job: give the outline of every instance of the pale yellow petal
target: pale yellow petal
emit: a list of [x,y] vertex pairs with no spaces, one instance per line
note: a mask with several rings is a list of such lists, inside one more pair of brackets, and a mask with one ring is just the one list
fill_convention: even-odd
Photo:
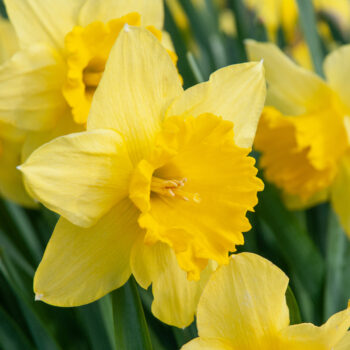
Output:
[[94,224],[117,203],[128,195],[128,186],[132,168],[122,137],[112,130],[94,130],[94,131],[71,134],[53,140],[34,151],[21,168],[26,180],[26,184],[33,195],[50,209],[58,213],[76,225],[88,227]]
[[164,243],[160,243],[150,246],[144,244],[142,236],[132,249],[131,264],[132,272],[138,282],[142,287],[147,288],[151,282],[154,299],[152,306],[152,311],[155,316],[163,322],[180,328],[188,326],[193,322],[196,309],[200,295],[211,274],[217,265],[212,262],[210,262],[205,270],[201,273],[201,277],[199,281],[188,281],[186,272],[180,268],[175,255],[172,249]]
[[334,350],[349,350],[350,348],[350,331],[349,331],[334,348]]
[[248,148],[252,146],[258,122],[261,114],[265,99],[265,87],[264,70],[261,63],[247,63],[234,65],[220,69],[212,74],[208,82],[202,83],[186,90],[184,94],[173,103],[166,115],[171,116],[186,114],[186,115],[197,116],[204,113],[210,113],[221,117],[234,123],[234,131],[235,143],[240,147]]
[[[60,136],[71,134],[79,132],[85,131],[85,125],[76,124],[73,119],[70,111],[68,110],[66,114],[61,115],[56,124],[55,128],[45,131],[39,131],[27,132],[22,149],[22,163],[29,157],[32,152],[44,144]],[[0,126],[0,135],[1,133],[1,124]]]
[[67,107],[62,94],[61,89],[64,79],[65,70],[63,61],[56,51],[45,45],[34,45],[29,48],[18,52],[12,56],[10,60],[0,66],[0,120],[24,129],[33,130],[41,130],[53,128],[60,117]]
[[350,73],[350,45],[345,45],[329,54],[326,58],[324,62],[324,69],[326,76],[327,80],[333,89],[338,93],[342,100],[344,104],[346,104],[349,109],[350,107],[350,83],[349,79]]
[[131,248],[140,231],[137,224],[137,211],[129,200],[123,200],[117,205],[93,227],[86,229],[73,225],[64,219],[60,219],[50,240],[34,278],[34,290],[37,298],[47,303],[58,306],[77,306],[89,303],[100,298],[109,292],[123,285],[131,274],[129,261]]
[[339,165],[338,173],[332,185],[331,190],[331,202],[333,207],[339,218],[341,224],[344,229],[350,238],[350,208],[349,204],[350,192],[350,155],[349,153],[345,156],[344,156]]
[[91,0],[87,0],[81,12],[79,20],[82,25],[86,25],[96,20],[107,22],[112,19],[121,17],[132,12],[138,12],[141,16],[141,22],[143,26],[152,25],[161,30],[163,26],[164,17],[163,0],[105,0],[101,1]]
[[103,77],[95,93],[91,108],[87,127],[88,129],[105,128],[115,129],[122,134],[126,141],[130,156],[135,163],[144,158],[151,150],[154,138],[159,129],[166,109],[172,100],[182,92],[181,83],[176,69],[166,51],[155,37],[148,30],[134,27],[126,27],[119,36],[110,54]]
[[305,349],[316,350],[322,350],[337,349],[333,348],[340,343],[345,336],[350,326],[350,308],[334,315],[321,327],[314,326],[313,324],[299,324],[288,327],[281,332],[281,341],[280,345],[281,349],[290,350],[301,350]]
[[0,17],[0,64],[1,64],[7,60],[19,49],[17,37],[13,27],[9,21],[5,19]]
[[85,0],[57,0],[53,1],[43,0],[5,0],[4,2],[11,22],[14,26],[19,38],[22,47],[29,46],[37,42],[44,42],[58,48],[63,47],[65,35],[76,25],[79,11]]
[[318,106],[323,102],[328,104],[329,89],[324,81],[314,73],[298,66],[284,54],[276,45],[269,43],[260,43],[253,40],[246,40],[246,47],[249,59],[254,61],[263,59],[266,72],[266,78],[268,85],[268,97],[267,104],[272,105],[279,109],[282,113],[289,115],[296,115],[304,113],[313,109],[315,105],[315,98],[318,102]]
[[3,197],[23,206],[28,207],[35,207],[36,205],[34,201],[30,198],[25,189],[23,183],[21,173],[15,168],[20,164],[20,159],[22,143],[6,140],[2,139],[4,140],[0,140],[0,195]]
[[206,286],[198,305],[197,320],[197,325],[200,337],[221,338],[227,339],[238,349],[268,349],[267,344],[273,345],[277,332],[289,324],[289,312],[286,302],[285,294],[288,283],[288,278],[280,269],[267,260],[257,255],[249,253],[244,253],[231,256],[229,265],[223,266],[213,274]]
[[196,338],[191,341],[183,346],[180,350],[234,350],[234,348],[228,343],[223,339],[205,338]]

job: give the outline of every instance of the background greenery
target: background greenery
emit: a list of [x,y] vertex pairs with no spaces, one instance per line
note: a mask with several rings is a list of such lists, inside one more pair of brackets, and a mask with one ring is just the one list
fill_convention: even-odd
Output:
[[[138,287],[132,277],[122,288],[92,304],[76,308],[56,308],[34,300],[32,289],[33,276],[57,219],[55,214],[42,207],[38,210],[27,210],[5,200],[0,200],[0,350],[27,349],[51,350],[62,349],[178,349],[186,342],[196,336],[195,324],[183,329],[167,326],[153,317],[150,310],[153,294]],[[282,203],[278,191],[272,186],[266,183],[266,190],[259,195],[259,204],[250,217],[253,229],[245,235],[246,244],[238,250],[255,252],[269,259],[285,271],[291,281],[287,296],[293,323],[310,322],[320,325],[332,314],[345,308],[350,294],[350,245],[335,216],[327,203],[303,212],[288,212]],[[175,18],[166,6],[165,27],[172,37],[179,59],[178,65],[186,87],[207,79],[211,72],[221,67],[246,60],[243,42],[246,37],[263,41],[267,39],[266,30],[254,14],[248,11],[240,0],[227,0],[226,7],[232,10],[237,24],[236,36],[232,36],[220,30],[221,9],[214,0],[204,0],[205,6],[197,9],[190,0],[178,0],[189,19],[189,28],[179,28]],[[299,0],[300,14],[300,27],[310,49],[316,72],[322,75],[322,61],[328,47],[319,36],[316,29],[316,16],[309,0]],[[347,39],[332,20],[321,14],[323,20],[330,26],[333,38],[340,43],[346,43]],[[278,43],[283,48],[285,39],[281,29],[278,34]]]

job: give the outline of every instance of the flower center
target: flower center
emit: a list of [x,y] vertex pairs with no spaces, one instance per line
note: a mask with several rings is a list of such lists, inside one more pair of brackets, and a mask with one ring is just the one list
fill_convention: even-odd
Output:
[[105,24],[99,21],[93,22],[85,27],[78,26],[74,27],[72,31],[66,35],[65,42],[65,52],[67,63],[67,79],[63,89],[63,94],[72,111],[75,122],[79,124],[85,124],[87,119],[93,95],[101,79],[111,49],[120,32],[125,24],[136,26],[140,26],[140,15],[136,13],[131,13],[120,18],[112,20]]
[[178,197],[186,201],[192,201],[196,203],[200,203],[201,199],[199,194],[197,193],[186,192],[183,188],[187,182],[187,178],[168,180],[160,178],[153,176],[151,182],[151,192],[156,193],[163,196],[172,197]]

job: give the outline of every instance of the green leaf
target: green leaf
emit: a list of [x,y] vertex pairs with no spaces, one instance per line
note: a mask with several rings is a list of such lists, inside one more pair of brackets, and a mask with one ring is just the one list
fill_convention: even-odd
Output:
[[328,230],[327,228],[326,274],[324,296],[324,321],[327,320],[330,316],[346,307],[350,292],[349,284],[343,283],[350,277],[346,272],[346,266],[349,259],[348,255],[350,250],[350,243],[343,230],[335,213],[330,209],[329,215]]
[[196,61],[196,60],[191,52],[188,52],[186,55],[189,65],[195,78],[197,83],[200,83],[204,81],[203,75]]
[[30,277],[30,288],[28,291],[28,276],[23,277],[16,268],[16,267],[6,255],[7,254],[2,254],[1,261],[1,270],[12,289],[17,299],[25,320],[38,350],[58,350],[60,348],[51,332],[45,323],[40,317],[38,310],[35,306],[34,295],[28,292],[32,290],[31,281]]
[[135,279],[131,276],[129,280],[124,286],[112,292],[112,299],[114,319],[115,337],[117,349],[130,350],[138,349],[147,350],[153,350],[149,333],[137,287]]
[[298,5],[299,9],[299,16],[301,27],[303,32],[310,51],[315,71],[321,76],[324,76],[323,71],[323,66],[322,66],[324,55],[322,48],[321,41],[319,35],[317,31],[317,26],[316,17],[312,2],[311,0],[297,0]]
[[25,336],[14,320],[6,313],[4,309],[0,305],[0,348],[6,350],[34,350],[30,342]]
[[297,301],[293,292],[289,285],[286,293],[286,299],[289,310],[290,320],[290,324],[298,324],[302,322],[299,307]]
[[287,210],[284,206],[275,188],[266,183],[264,192],[259,195],[259,203],[256,209],[257,215],[270,228],[276,239],[279,245],[281,253],[285,260],[291,273],[295,274],[300,283],[313,301],[315,306],[314,310],[315,314],[315,320],[319,321],[320,317],[316,314],[321,310],[321,298],[324,275],[324,262],[320,253],[308,234],[305,227],[300,224],[300,220],[294,213]]
[[[115,349],[114,340],[110,338],[103,314],[100,305],[101,301],[96,301],[96,302],[83,306],[77,308],[76,310],[78,314],[83,326],[85,330],[91,345],[91,349],[96,350],[102,349],[106,350],[110,350]],[[113,325],[113,318],[111,318],[111,325]]]

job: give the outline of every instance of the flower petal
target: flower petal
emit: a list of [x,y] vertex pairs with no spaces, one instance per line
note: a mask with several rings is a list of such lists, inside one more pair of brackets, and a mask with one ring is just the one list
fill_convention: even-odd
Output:
[[344,156],[339,165],[338,173],[332,185],[331,190],[331,202],[333,207],[335,211],[339,217],[341,224],[344,229],[350,238],[350,208],[349,204],[350,192],[350,155],[349,153],[345,156]]
[[53,211],[57,212],[76,225],[88,227],[94,224],[119,201],[127,196],[129,179],[132,168],[124,143],[120,135],[111,130],[94,130],[94,131],[71,134],[57,138],[36,150],[21,167],[26,179],[26,183],[33,196]]
[[159,29],[163,28],[164,15],[163,2],[162,0],[121,0],[105,0],[101,1],[91,0],[87,0],[83,7],[79,18],[80,24],[84,26],[94,21],[99,20],[105,22],[107,22],[112,19],[118,18],[132,12],[138,12],[141,16],[142,25],[145,26],[152,25]]
[[150,32],[145,29],[133,27],[127,27],[119,36],[110,54],[103,77],[95,93],[91,108],[87,126],[88,130],[99,128],[114,129],[121,133],[125,139],[132,160],[137,163],[149,153],[153,143],[154,136],[158,131],[166,109],[171,101],[182,92],[182,88],[177,71],[168,54],[156,38]]
[[11,140],[6,140],[2,139],[0,142],[0,192],[1,196],[26,207],[36,207],[35,203],[29,196],[26,191],[24,187],[21,173],[15,168],[20,164],[20,159],[22,144],[22,142],[15,142]]
[[183,346],[180,350],[233,350],[232,345],[228,344],[225,340],[221,339],[207,338],[196,338],[191,341]]
[[44,256],[38,268],[34,278],[34,290],[37,298],[47,303],[58,306],[77,306],[89,303],[100,298],[109,292],[123,285],[130,276],[130,256],[131,248],[140,231],[137,224],[137,210],[129,200],[125,199],[119,203],[93,227],[87,229],[76,226],[61,218],[58,223],[45,251]]
[[204,113],[211,113],[221,117],[234,123],[234,133],[235,143],[240,147],[248,148],[252,146],[253,140],[255,136],[256,129],[263,107],[266,93],[265,88],[264,70],[261,63],[246,63],[229,66],[216,71],[210,77],[209,81],[195,86],[186,90],[184,94],[175,101],[167,112],[167,116],[179,116],[183,114],[193,116],[197,116]]
[[350,326],[350,309],[348,309],[337,313],[330,318],[323,326],[319,327],[315,326],[312,324],[299,324],[288,327],[281,332],[281,344],[279,348],[287,350],[297,350],[302,349],[319,350],[338,349],[335,346],[339,344],[346,335],[347,331]]
[[266,72],[266,79],[269,85],[268,94],[267,105],[272,105],[279,109],[282,113],[289,115],[297,115],[313,109],[316,98],[318,102],[317,105],[321,102],[328,103],[330,91],[325,82],[315,74],[303,68],[298,66],[289,59],[276,45],[269,43],[259,43],[253,40],[246,40],[246,46],[247,52],[250,60],[254,61],[263,59]]
[[347,332],[347,333],[342,339],[334,348],[334,350],[346,350],[350,349],[350,332]]
[[267,260],[257,255],[249,253],[244,253],[231,256],[229,265],[220,267],[212,276],[205,288],[198,304],[197,319],[197,324],[200,337],[221,338],[229,340],[236,349],[267,349],[266,342],[271,345],[279,330],[289,325],[289,312],[286,302],[285,294],[288,283],[288,278],[280,269]]
[[44,45],[38,44],[17,53],[8,61],[0,67],[0,119],[4,122],[10,123],[20,128],[31,130],[41,130],[53,128],[59,118],[67,107],[66,103],[61,92],[65,71],[64,64],[61,58],[56,51]]
[[55,47],[59,48],[63,47],[65,35],[77,24],[77,19],[79,11],[85,0],[57,0],[53,1],[41,0],[4,0],[8,14],[11,22],[14,26],[20,41],[22,47],[30,46],[34,42],[43,42]]
[[18,40],[16,34],[12,25],[9,21],[5,19],[0,17],[0,64],[1,64],[7,60],[19,49],[18,44]]
[[326,57],[324,64],[324,69],[327,80],[333,89],[338,93],[342,100],[344,104],[346,104],[349,109],[350,107],[350,85],[348,77],[350,76],[350,45],[345,45],[336,50],[335,50]]
[[147,288],[153,282],[152,288],[154,299],[152,306],[152,311],[155,316],[163,322],[180,328],[185,327],[192,323],[200,295],[211,274],[214,270],[216,265],[211,261],[202,273],[199,281],[189,281],[186,276],[186,272],[179,267],[176,257],[172,249],[167,245],[163,243],[158,243],[152,246],[144,244],[144,237],[140,236],[138,241],[133,248],[131,258],[131,264],[132,272],[138,282],[143,288]]

